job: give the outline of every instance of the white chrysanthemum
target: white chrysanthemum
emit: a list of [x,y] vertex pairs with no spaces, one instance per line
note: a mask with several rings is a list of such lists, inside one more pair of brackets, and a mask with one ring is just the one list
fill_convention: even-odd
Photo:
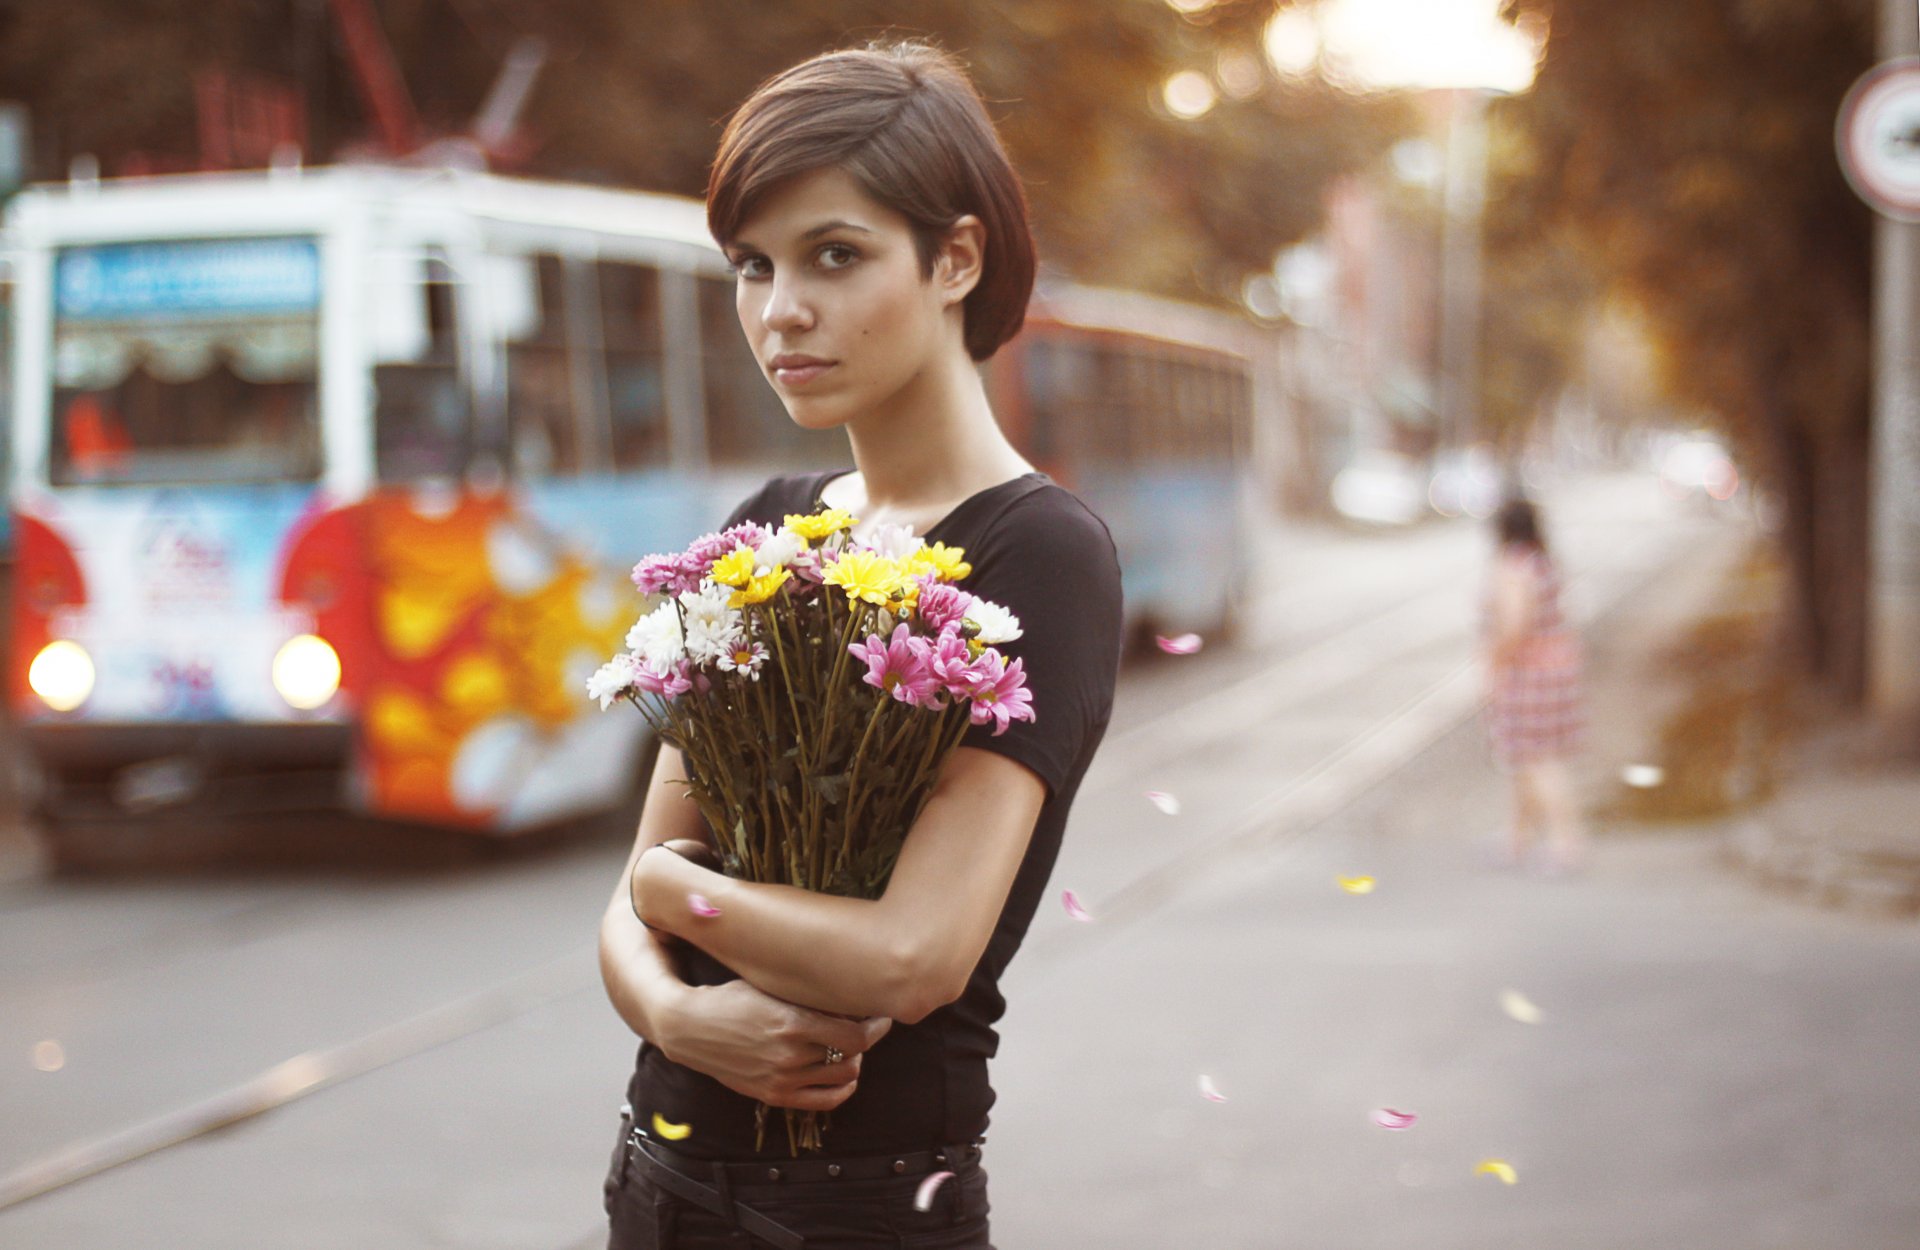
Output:
[[751,680],[757,681],[767,658],[767,652],[763,644],[737,641],[720,654],[717,663],[722,670],[732,672],[746,672]]
[[734,589],[705,581],[699,591],[681,593],[679,599],[686,628],[689,632],[697,625],[709,631],[717,631],[740,627],[742,619],[741,613],[728,605]]
[[978,628],[978,640],[988,645],[997,645],[1013,641],[1021,637],[1022,632],[1018,618],[1003,606],[975,597],[966,610],[966,619]]
[[688,656],[698,664],[711,664],[732,644],[744,636],[743,618],[739,611],[728,606],[731,589],[707,582],[699,591],[682,593],[678,598],[682,609],[684,646]]
[[632,688],[636,679],[637,658],[629,653],[621,653],[610,660],[589,677],[586,684],[589,697],[597,699],[602,710],[606,710],[614,700],[621,697]]
[[924,540],[915,536],[911,525],[884,524],[877,526],[867,544],[878,554],[889,559],[902,559],[926,545]]
[[756,575],[764,576],[779,568],[783,568],[807,547],[806,539],[783,526],[755,548]]
[[644,663],[659,671],[667,671],[685,657],[685,643],[675,602],[667,601],[639,620],[628,633],[626,641],[629,650],[637,654]]

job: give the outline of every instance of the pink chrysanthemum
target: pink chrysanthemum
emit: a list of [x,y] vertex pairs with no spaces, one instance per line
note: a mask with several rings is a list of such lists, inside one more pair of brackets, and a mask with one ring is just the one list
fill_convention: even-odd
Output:
[[970,695],[973,682],[972,670],[973,656],[957,621],[942,629],[930,648],[929,667],[948,695],[956,699],[964,699]]
[[863,681],[889,694],[897,700],[915,706],[937,706],[943,684],[931,668],[930,648],[925,638],[916,637],[905,623],[897,625],[889,641],[872,634],[864,643],[857,642],[849,645],[849,653],[869,666]]
[[649,555],[635,566],[632,572],[632,581],[640,593],[648,595],[663,594],[679,594],[684,588],[684,572],[682,566],[682,555],[677,553],[668,555]]
[[921,586],[916,610],[921,620],[931,629],[939,631],[963,619],[973,600],[971,595],[939,580],[935,575],[928,574],[917,579]]
[[670,699],[676,698],[692,689],[693,684],[688,675],[689,664],[683,661],[664,671],[650,664],[638,663],[634,665],[633,687],[640,692],[657,695]]
[[1031,721],[1035,719],[1030,691],[1026,689],[1022,660],[1017,658],[1008,665],[996,651],[988,648],[970,669],[971,677],[969,717],[972,723],[978,725],[992,722],[996,725],[992,736],[1001,736],[1012,721]]

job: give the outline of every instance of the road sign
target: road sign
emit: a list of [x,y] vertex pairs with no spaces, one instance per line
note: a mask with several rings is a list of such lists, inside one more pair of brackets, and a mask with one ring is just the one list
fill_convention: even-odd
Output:
[[1835,133],[1841,166],[1853,188],[1874,210],[1900,221],[1920,222],[1920,57],[1903,57],[1880,63],[1857,80],[1842,104]]

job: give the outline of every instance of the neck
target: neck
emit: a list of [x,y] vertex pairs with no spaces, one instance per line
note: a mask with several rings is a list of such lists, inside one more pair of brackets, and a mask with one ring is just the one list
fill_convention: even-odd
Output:
[[941,351],[885,406],[846,424],[852,452],[869,505],[888,510],[909,510],[918,505],[959,498],[1032,468],[1003,435],[988,403],[979,372],[963,350]]

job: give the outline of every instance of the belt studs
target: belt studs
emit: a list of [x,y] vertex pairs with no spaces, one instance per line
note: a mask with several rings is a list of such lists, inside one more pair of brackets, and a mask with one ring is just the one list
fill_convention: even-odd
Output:
[[779,1181],[781,1177],[781,1171],[776,1167],[768,1169],[768,1179],[775,1182]]
[[842,1174],[842,1166],[836,1163],[830,1163],[827,1168],[828,1177],[837,1178]]
[[896,1159],[892,1164],[892,1171],[896,1174],[902,1174],[907,1170],[907,1166],[904,1160]]

